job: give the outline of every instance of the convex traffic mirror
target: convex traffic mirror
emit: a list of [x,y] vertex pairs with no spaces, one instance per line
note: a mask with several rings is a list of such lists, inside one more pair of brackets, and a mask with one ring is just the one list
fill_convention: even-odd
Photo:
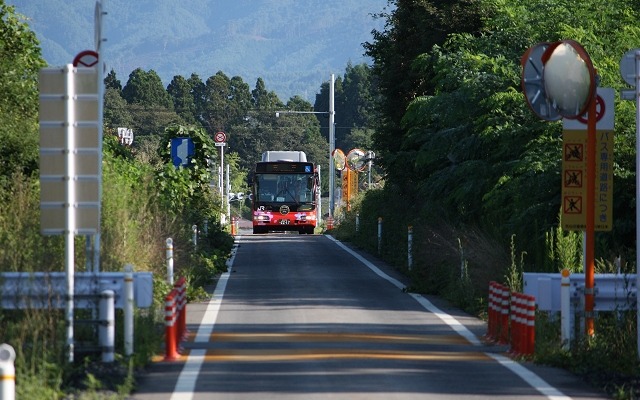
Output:
[[566,40],[553,43],[547,48],[542,56],[542,61],[544,65],[543,74],[544,85],[546,94],[559,114],[566,118],[576,118],[585,114],[590,103],[594,98],[596,87],[595,71],[591,60],[588,54],[580,44],[572,40]]

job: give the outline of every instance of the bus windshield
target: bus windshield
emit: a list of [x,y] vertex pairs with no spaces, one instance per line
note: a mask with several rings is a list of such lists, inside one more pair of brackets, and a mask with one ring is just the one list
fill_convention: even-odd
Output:
[[306,203],[313,202],[314,179],[312,174],[255,174],[256,196],[257,202],[267,202],[286,203],[284,202]]

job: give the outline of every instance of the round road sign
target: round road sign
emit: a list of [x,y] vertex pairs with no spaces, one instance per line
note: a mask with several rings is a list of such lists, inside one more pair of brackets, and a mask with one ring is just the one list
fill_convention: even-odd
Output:
[[620,62],[620,70],[623,80],[628,84],[635,87],[636,83],[636,63],[640,61],[636,61],[637,54],[640,54],[640,48],[630,50],[623,56]]
[[98,63],[99,59],[99,55],[97,52],[90,50],[86,50],[77,54],[74,59],[72,63],[74,67],[78,67],[79,65],[83,67],[93,67]]
[[217,143],[222,143],[226,141],[226,134],[223,132],[217,132],[214,136],[214,141]]

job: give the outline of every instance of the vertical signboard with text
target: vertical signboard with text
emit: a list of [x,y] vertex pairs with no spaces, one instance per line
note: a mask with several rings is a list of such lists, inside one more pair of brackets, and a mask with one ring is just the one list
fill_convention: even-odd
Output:
[[[586,152],[587,142],[587,119],[563,119],[563,144],[562,179],[562,227],[566,230],[586,230],[587,168]],[[610,88],[598,88],[597,97],[596,149],[595,204],[595,230],[602,231],[612,230],[613,184],[613,156],[614,134],[614,90]]]

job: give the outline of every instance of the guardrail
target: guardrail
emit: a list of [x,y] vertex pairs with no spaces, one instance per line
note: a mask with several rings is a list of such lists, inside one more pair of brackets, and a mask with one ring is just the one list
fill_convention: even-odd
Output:
[[[67,291],[67,277],[65,272],[6,272],[0,274],[0,309],[23,309],[64,308]],[[74,274],[74,299],[76,308],[92,308],[96,306],[96,299],[100,293],[106,290],[112,290],[114,294],[115,307],[121,309],[125,308],[125,272],[105,272],[95,273],[79,272]],[[137,308],[147,308],[152,305],[153,297],[153,284],[151,272],[135,272],[133,276],[134,300]]]
[[[82,321],[98,325],[98,340],[103,362],[113,362],[115,358],[115,308],[124,309],[125,356],[133,354],[134,331],[133,312],[134,305],[140,308],[149,308],[153,301],[153,287],[152,274],[148,272],[132,273],[132,265],[126,265],[126,272],[74,273],[74,307],[98,310],[98,319]],[[0,274],[0,309],[65,309],[67,296],[67,275],[62,272],[34,272],[30,273],[20,272],[6,272]]]
[[[595,302],[594,311],[632,310],[636,308],[636,298],[637,294],[636,281],[636,274],[595,274]],[[524,285],[523,293],[535,296],[538,301],[538,309],[542,311],[561,312],[561,281],[562,277],[560,273],[523,273]],[[573,273],[569,277],[569,287],[572,311],[576,312],[584,298],[585,274]]]
[[[572,274],[566,269],[561,273],[524,273],[524,292],[534,296],[538,299],[538,310],[560,314],[562,347],[566,349],[570,348],[572,340],[576,338],[576,317],[585,317],[584,306],[585,274]],[[594,278],[595,282],[594,293],[595,301],[594,312],[614,312],[631,311],[637,309],[637,297],[636,274],[596,274]]]

